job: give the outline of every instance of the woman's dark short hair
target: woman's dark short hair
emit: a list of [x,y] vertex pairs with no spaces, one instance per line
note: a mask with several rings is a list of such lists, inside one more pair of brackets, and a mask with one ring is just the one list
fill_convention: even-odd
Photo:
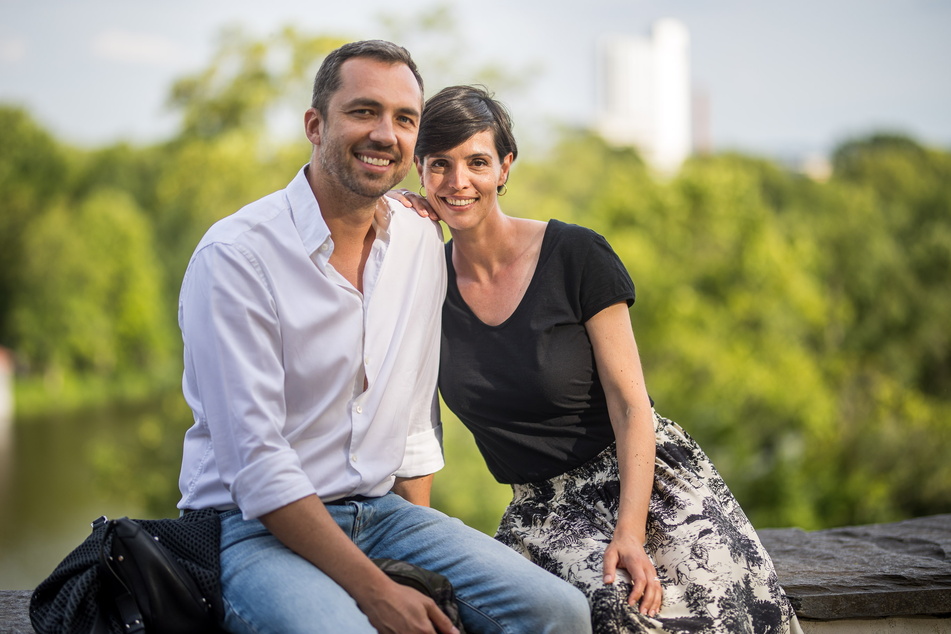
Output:
[[327,106],[333,94],[339,89],[341,84],[340,69],[344,62],[352,58],[365,57],[392,64],[404,63],[412,72],[419,86],[421,95],[424,92],[423,80],[409,52],[401,46],[382,40],[366,40],[346,44],[333,51],[326,56],[316,74],[314,81],[311,106],[325,116]]
[[513,124],[507,109],[482,86],[451,86],[443,89],[426,102],[422,114],[415,152],[416,156],[422,159],[431,154],[445,152],[461,144],[477,133],[487,130],[493,131],[496,152],[501,160],[510,152],[515,160],[517,156],[517,147],[512,130]]

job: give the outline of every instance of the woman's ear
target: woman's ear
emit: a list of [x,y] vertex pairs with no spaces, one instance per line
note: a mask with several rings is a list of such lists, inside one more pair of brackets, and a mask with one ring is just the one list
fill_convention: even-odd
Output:
[[497,186],[501,187],[507,183],[511,166],[514,160],[514,156],[511,152],[506,155],[502,161],[499,179]]

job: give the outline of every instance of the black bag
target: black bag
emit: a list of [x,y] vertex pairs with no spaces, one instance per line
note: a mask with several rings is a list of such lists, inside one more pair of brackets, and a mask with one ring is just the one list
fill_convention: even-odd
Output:
[[96,520],[90,536],[64,559],[48,578],[39,585],[31,598],[30,617],[37,634],[122,634],[133,632],[164,633],[216,632],[223,614],[219,576],[220,522],[216,511],[204,510],[189,513],[178,519],[144,520]]
[[447,615],[461,634],[465,634],[453,588],[450,581],[443,575],[414,565],[404,561],[381,558],[375,558],[371,560],[393,580],[403,585],[411,587],[433,599],[438,607]]
[[[101,518],[93,523],[93,533],[60,563],[50,576],[36,588],[30,602],[30,619],[37,634],[126,634],[134,632],[188,634],[192,632],[218,632],[223,613],[220,589],[220,522],[217,512],[209,509],[191,512],[177,519],[147,520],[120,519],[111,521]],[[373,559],[375,563],[393,580],[413,588],[432,598],[460,631],[465,634],[453,588],[447,577],[405,562],[389,559]]]

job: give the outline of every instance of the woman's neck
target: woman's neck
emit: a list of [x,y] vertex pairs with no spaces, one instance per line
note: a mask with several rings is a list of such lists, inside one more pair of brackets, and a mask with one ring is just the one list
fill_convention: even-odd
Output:
[[474,279],[490,279],[510,265],[526,247],[521,237],[521,219],[509,217],[500,211],[486,219],[476,227],[462,230],[449,229],[453,239],[453,264],[457,274]]
[[[528,219],[509,217],[500,212],[495,216],[488,218],[476,228],[457,231],[450,230],[453,238],[453,248],[452,259],[457,278],[461,278],[478,283],[485,283],[504,275],[511,267],[531,254],[536,254],[547,223]],[[534,261],[530,267],[534,269]]]

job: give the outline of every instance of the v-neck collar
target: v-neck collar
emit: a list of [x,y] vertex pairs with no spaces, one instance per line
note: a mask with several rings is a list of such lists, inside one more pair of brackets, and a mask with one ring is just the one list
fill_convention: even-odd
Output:
[[470,317],[481,326],[488,329],[498,329],[503,328],[513,320],[522,310],[523,306],[533,293],[538,283],[540,273],[551,249],[551,244],[557,231],[562,223],[552,219],[547,222],[538,256],[531,279],[513,311],[502,321],[496,325],[489,325],[476,315],[462,295],[458,287],[455,268],[452,262],[452,251],[454,247],[452,239],[447,244],[447,258],[448,290],[457,298],[459,303]]

